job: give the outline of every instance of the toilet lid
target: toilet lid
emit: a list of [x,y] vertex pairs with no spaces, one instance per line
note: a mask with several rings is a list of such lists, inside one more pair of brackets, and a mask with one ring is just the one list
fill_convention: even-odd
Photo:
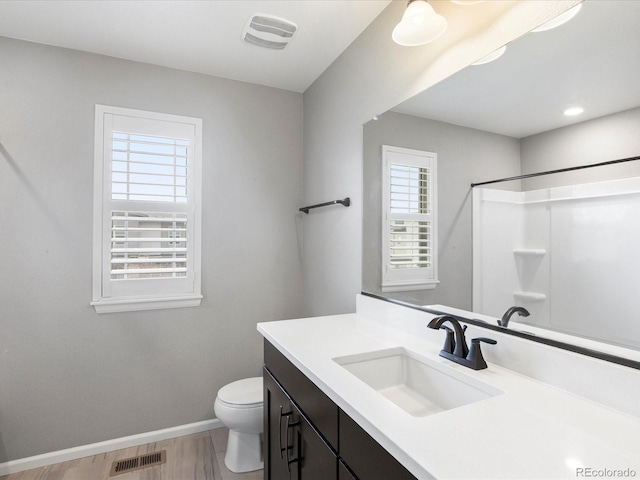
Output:
[[228,404],[241,405],[249,405],[261,403],[263,402],[263,381],[262,377],[254,377],[240,380],[231,383],[221,388],[218,393],[218,398],[222,401]]

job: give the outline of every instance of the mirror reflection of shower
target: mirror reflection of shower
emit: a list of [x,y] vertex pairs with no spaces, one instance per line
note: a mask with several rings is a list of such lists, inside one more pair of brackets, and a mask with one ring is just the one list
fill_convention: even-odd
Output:
[[[625,334],[620,322],[637,315],[638,309],[622,311],[628,297],[638,296],[637,291],[620,279],[614,291],[607,293],[603,285],[621,278],[637,259],[628,255],[618,273],[613,259],[600,269],[599,279],[586,281],[560,298],[553,296],[554,288],[544,290],[542,270],[560,254],[552,249],[541,256],[532,240],[527,239],[513,249],[535,249],[531,252],[512,253],[508,256],[521,283],[509,291],[508,298],[490,313],[472,303],[473,278],[472,255],[472,183],[636,156],[640,154],[640,81],[640,58],[634,50],[640,12],[640,2],[620,0],[615,2],[588,0],[573,21],[551,31],[524,36],[509,44],[507,52],[494,62],[465,69],[366,123],[363,129],[363,226],[362,291],[373,295],[494,325],[512,305],[519,303],[532,311],[530,317],[512,316],[507,331],[535,340],[547,339],[628,360],[640,360],[640,334]],[[382,292],[381,145],[391,145],[437,153],[438,158],[437,239],[438,281],[435,289]],[[519,192],[640,177],[640,160],[621,164],[513,181],[511,190]],[[546,317],[547,327],[530,325],[541,317],[542,303],[516,301],[512,292],[543,293],[550,308],[563,304],[564,319]],[[599,298],[605,306],[590,317],[585,314],[585,299]],[[562,112],[577,105],[584,108],[582,115],[566,116]],[[620,239],[611,234],[612,246],[601,246],[610,257]],[[554,269],[548,282],[557,282],[564,277]],[[580,329],[571,324],[571,317],[582,317]],[[490,188],[501,189],[511,186],[502,182]],[[604,232],[598,232],[593,241],[603,241]],[[579,215],[588,216],[588,201]],[[543,231],[530,228],[534,237]]]
[[[640,297],[637,293],[637,267],[640,263],[640,177],[520,191],[520,181],[514,182],[514,191],[493,188],[489,185],[473,188],[473,310],[497,317],[502,314],[505,305],[518,305],[527,309],[531,316],[514,318],[516,322],[627,347],[638,348],[637,341],[640,336],[640,327],[633,312],[640,312]],[[607,329],[602,328],[602,318],[607,318]]]

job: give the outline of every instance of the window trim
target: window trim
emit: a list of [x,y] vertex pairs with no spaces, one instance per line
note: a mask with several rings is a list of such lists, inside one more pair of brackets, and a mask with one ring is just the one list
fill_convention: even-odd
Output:
[[[434,289],[439,282],[438,277],[438,243],[437,200],[437,153],[392,146],[382,145],[382,201],[381,230],[382,242],[381,263],[382,267],[381,278],[381,292],[389,292]],[[413,270],[397,270],[393,272],[389,272],[389,225],[391,213],[390,208],[390,184],[389,171],[391,163],[427,168],[431,170],[430,194],[431,206],[431,274],[427,276],[419,275],[419,273],[429,274],[427,270],[420,272]],[[400,154],[414,157],[414,159],[401,162],[393,161],[389,158],[389,154]],[[417,219],[422,214],[395,214],[401,215],[407,219]]]
[[[91,304],[99,314],[109,313],[199,306],[203,297],[201,293],[201,267],[202,181],[202,119],[190,117],[101,105],[96,105],[95,110],[93,223],[93,288]],[[104,195],[106,191],[105,164],[111,160],[105,158],[105,137],[107,125],[105,121],[105,115],[126,116],[158,121],[187,124],[194,127],[193,163],[190,167],[193,171],[193,197],[194,201],[193,220],[193,289],[188,292],[136,295],[124,295],[116,297],[104,296],[103,283],[105,278],[104,271],[105,228],[107,228],[106,217],[110,217]]]

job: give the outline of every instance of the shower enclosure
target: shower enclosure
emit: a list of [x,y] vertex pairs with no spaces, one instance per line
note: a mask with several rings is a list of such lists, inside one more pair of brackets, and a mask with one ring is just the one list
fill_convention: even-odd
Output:
[[[511,191],[475,186],[473,190],[473,311],[499,318],[509,305],[524,306],[532,315],[517,318],[518,322],[586,338],[596,339],[616,345],[637,348],[640,335],[640,181],[640,177],[526,191]],[[603,330],[603,319],[607,326]]]

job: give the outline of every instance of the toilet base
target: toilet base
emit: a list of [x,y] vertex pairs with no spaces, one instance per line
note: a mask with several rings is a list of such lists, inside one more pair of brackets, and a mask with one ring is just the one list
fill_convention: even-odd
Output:
[[244,433],[230,430],[227,445],[227,449],[224,461],[227,468],[234,473],[239,473],[252,471],[262,469],[264,465],[262,455],[261,435],[253,433]]

